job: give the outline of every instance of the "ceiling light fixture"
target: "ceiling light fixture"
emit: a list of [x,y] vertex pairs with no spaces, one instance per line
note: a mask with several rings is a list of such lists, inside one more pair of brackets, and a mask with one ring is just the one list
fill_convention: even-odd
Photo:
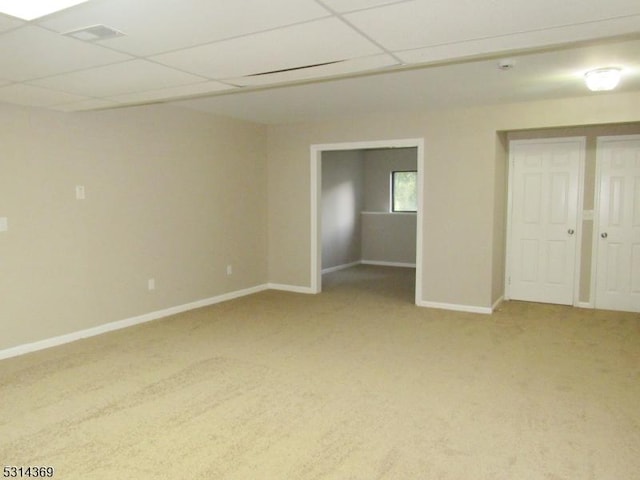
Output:
[[584,77],[587,87],[592,91],[606,91],[614,89],[619,83],[621,75],[621,69],[612,67],[607,68],[601,68],[589,71],[585,73]]
[[88,0],[0,0],[0,12],[8,15],[30,21],[52,13],[57,12],[88,1]]

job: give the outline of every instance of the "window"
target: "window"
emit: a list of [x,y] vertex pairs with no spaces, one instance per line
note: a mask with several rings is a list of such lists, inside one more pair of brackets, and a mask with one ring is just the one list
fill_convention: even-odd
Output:
[[392,212],[417,212],[417,171],[393,171],[391,181],[391,198]]

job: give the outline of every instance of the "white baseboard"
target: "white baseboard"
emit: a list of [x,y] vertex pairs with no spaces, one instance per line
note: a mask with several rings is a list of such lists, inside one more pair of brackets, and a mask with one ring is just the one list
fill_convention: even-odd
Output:
[[590,302],[578,302],[575,306],[579,308],[592,309],[594,309],[595,308],[593,304]]
[[269,283],[267,285],[268,289],[284,291],[296,293],[311,294],[315,293],[310,287],[306,287],[289,285],[281,284]]
[[492,312],[491,313],[496,310],[501,303],[505,300],[503,296],[501,296],[495,301],[491,308]]
[[414,263],[389,262],[383,261],[363,260],[359,263],[363,264],[370,265],[384,266],[397,267],[416,268],[416,264]]
[[349,268],[359,265],[363,262],[360,261],[356,261],[350,263],[327,268],[323,269],[321,273],[323,274],[330,273]]
[[265,284],[204,299],[173,307],[118,321],[112,322],[95,327],[31,343],[21,345],[3,350],[0,350],[0,360],[25,354],[68,343],[94,336],[163,318],[195,309],[219,303],[237,298],[267,290],[268,286]]
[[[9,358],[57,346],[109,332],[152,321],[199,308],[208,306],[270,289],[297,293],[310,294],[314,293],[310,287],[297,286],[281,284],[269,283],[212,297],[118,321],[112,322],[95,327],[47,339],[0,350],[0,360]],[[492,308],[421,301],[418,305],[424,307],[435,308],[458,311],[488,314],[492,313]],[[393,266],[407,266],[406,264]]]
[[492,314],[492,307],[484,307],[465,305],[454,304],[435,302],[425,301],[421,301],[416,304],[421,307],[425,307],[464,312],[473,313],[488,314]]

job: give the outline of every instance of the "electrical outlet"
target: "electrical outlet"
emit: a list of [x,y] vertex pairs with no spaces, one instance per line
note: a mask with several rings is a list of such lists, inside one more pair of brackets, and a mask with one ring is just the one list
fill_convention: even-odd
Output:
[[232,275],[233,271],[232,265],[227,265],[226,269],[226,273],[228,276]]
[[76,199],[79,200],[83,200],[86,198],[85,195],[85,187],[82,185],[76,185],[75,190]]
[[148,278],[148,290],[150,291],[155,290],[156,286],[155,284],[155,280],[154,278],[150,278],[149,280]]

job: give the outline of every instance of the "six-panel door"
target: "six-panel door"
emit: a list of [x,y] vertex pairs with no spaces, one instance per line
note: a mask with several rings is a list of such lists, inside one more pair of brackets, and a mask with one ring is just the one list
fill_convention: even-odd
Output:
[[600,137],[598,141],[599,195],[598,224],[596,231],[597,252],[596,273],[596,308],[629,311],[640,311],[640,135],[620,137]]
[[512,299],[569,305],[573,304],[576,263],[576,251],[578,199],[578,191],[581,163],[584,153],[584,138],[563,138],[550,140],[528,141],[514,141],[510,143],[511,190],[511,203],[509,225],[509,270],[507,280],[508,296]]

